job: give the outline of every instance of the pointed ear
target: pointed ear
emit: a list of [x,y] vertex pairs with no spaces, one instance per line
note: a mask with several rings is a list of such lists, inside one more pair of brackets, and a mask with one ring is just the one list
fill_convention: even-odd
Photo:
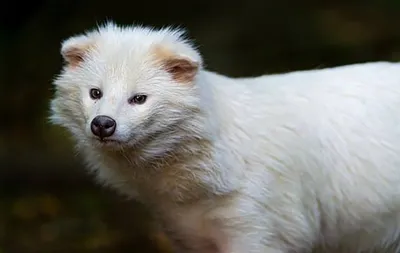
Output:
[[61,50],[61,54],[68,67],[75,67],[79,65],[84,59],[85,56],[94,44],[92,39],[85,35],[81,35],[77,36],[71,37],[69,39],[65,40],[62,44]]
[[163,65],[166,71],[171,74],[172,77],[175,81],[183,83],[189,83],[193,82],[195,78],[199,68],[199,64],[196,62],[188,58],[177,56],[176,56],[164,60]]
[[166,48],[161,46],[157,46],[154,50],[154,55],[156,59],[156,62],[160,64],[163,69],[169,73],[174,80],[180,83],[192,83],[194,80],[201,66],[201,58],[196,54],[192,53],[192,55],[186,54],[180,54],[172,51]]

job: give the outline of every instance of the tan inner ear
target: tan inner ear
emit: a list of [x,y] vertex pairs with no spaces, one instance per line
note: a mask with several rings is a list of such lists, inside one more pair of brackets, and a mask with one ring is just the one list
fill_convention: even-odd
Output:
[[183,83],[191,83],[194,79],[198,71],[199,66],[198,63],[194,62],[189,59],[181,57],[175,54],[171,51],[161,46],[154,47],[154,55],[156,58],[156,62],[160,63],[172,76],[175,81]]
[[85,49],[81,48],[75,48],[75,47],[69,49],[62,53],[65,60],[70,67],[75,67],[79,65],[83,60],[84,59]]
[[62,55],[64,59],[68,65],[68,67],[76,67],[83,62],[87,53],[88,52],[93,49],[94,45],[91,43],[84,43],[80,44],[74,45],[64,49],[62,52]]
[[192,82],[194,79],[197,73],[198,68],[198,64],[195,63],[187,59],[181,58],[170,58],[172,59],[167,59],[164,61],[164,65],[167,71],[172,75],[173,79],[177,81],[178,82]]

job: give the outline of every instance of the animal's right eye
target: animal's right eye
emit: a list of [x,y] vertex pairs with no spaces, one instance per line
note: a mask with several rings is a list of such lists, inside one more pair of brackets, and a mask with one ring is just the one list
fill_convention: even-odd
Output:
[[92,88],[94,89],[90,89],[90,97],[95,100],[100,99],[102,97],[102,93],[100,89]]

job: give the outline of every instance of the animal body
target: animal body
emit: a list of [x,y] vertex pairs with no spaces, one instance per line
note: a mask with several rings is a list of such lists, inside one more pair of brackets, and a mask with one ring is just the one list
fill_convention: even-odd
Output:
[[176,253],[300,253],[317,249],[323,252],[398,252],[400,231],[400,63],[374,62],[322,69],[242,78],[234,78],[206,70],[199,52],[180,30],[170,28],[156,29],[140,26],[123,27],[109,23],[96,29],[66,39],[62,44],[61,53],[66,63],[54,82],[56,92],[51,102],[51,121],[69,130],[89,169],[95,173],[98,180],[141,202],[151,210],[173,243]]

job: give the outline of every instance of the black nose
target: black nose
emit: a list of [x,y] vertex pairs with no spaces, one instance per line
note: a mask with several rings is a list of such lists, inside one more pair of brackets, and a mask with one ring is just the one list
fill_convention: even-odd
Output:
[[102,139],[106,137],[112,136],[115,131],[116,127],[116,123],[115,120],[110,117],[102,115],[98,116],[97,116],[92,120],[91,125],[91,130],[93,134],[101,138]]

